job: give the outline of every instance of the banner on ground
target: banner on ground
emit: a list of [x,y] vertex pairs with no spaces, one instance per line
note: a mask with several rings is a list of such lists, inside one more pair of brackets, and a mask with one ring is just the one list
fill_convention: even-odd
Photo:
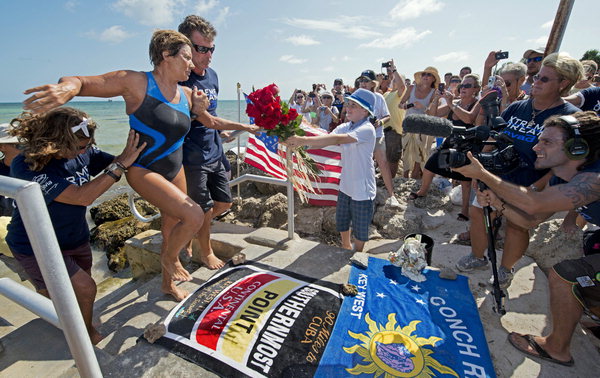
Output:
[[282,270],[275,271],[257,263],[227,268],[214,276],[172,310],[165,322],[168,333],[157,341],[179,355],[208,369],[228,377],[251,376],[313,376],[331,335],[342,301],[337,285]]
[[450,376],[461,377],[495,377],[494,371],[478,310],[468,285],[467,278],[459,275],[456,280],[441,280],[437,271],[425,271],[426,281],[417,283],[401,275],[401,270],[382,259],[370,258],[367,270],[352,266],[349,282],[357,286],[359,295],[345,298],[330,341],[322,358],[316,376],[323,377],[339,376],[412,377]]

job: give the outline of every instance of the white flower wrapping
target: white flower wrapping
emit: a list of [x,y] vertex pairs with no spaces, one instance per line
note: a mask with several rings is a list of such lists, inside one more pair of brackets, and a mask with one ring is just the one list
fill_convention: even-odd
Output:
[[421,272],[427,265],[425,257],[426,255],[426,245],[416,238],[408,238],[398,250],[390,252],[388,258],[390,262],[394,265],[402,268],[402,274],[408,278],[416,282],[421,282],[426,280],[425,276]]

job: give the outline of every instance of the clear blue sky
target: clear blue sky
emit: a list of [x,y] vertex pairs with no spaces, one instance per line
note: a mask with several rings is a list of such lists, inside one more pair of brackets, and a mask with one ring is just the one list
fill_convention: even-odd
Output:
[[[221,99],[236,99],[236,82],[247,92],[254,85],[258,88],[274,82],[279,85],[286,99],[295,87],[308,89],[312,83],[325,83],[329,88],[337,76],[351,83],[363,69],[380,70],[381,62],[394,58],[400,73],[410,75],[430,65],[437,67],[440,73],[455,72],[467,64],[479,73],[489,51],[496,49],[509,50],[512,60],[520,58],[526,49],[545,45],[559,0],[507,0],[500,2],[455,0],[345,1],[304,0],[300,1],[154,0],[3,0],[0,5],[2,17],[0,46],[2,66],[0,78],[0,102],[15,102],[24,100],[23,90],[36,85],[56,82],[60,76],[98,74],[120,69],[150,70],[147,48],[152,31],[157,28],[175,29],[185,15],[195,13],[211,21],[217,28],[216,48],[212,65],[220,75]],[[599,47],[598,0],[576,0],[561,48],[579,59],[586,50]]]

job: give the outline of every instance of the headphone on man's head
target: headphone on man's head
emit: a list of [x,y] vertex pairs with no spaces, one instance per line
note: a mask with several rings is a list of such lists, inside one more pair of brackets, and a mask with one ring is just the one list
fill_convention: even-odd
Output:
[[567,123],[570,127],[572,131],[573,136],[566,140],[564,144],[564,149],[565,153],[570,160],[580,160],[584,159],[588,156],[589,152],[589,146],[587,142],[582,137],[579,129],[580,125],[579,121],[574,117],[570,115],[564,115],[559,117],[562,120]]

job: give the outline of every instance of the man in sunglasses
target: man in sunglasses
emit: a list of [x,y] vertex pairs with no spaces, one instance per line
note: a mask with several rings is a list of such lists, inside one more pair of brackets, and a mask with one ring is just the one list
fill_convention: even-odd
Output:
[[188,196],[201,206],[205,214],[204,222],[198,234],[198,240],[201,250],[201,261],[210,269],[220,269],[225,264],[213,252],[210,241],[210,225],[213,218],[225,212],[231,207],[232,199],[225,167],[223,162],[224,154],[220,134],[220,130],[244,130],[250,132],[256,132],[259,127],[239,123],[219,118],[216,113],[219,87],[217,73],[209,67],[215,48],[214,39],[217,32],[210,22],[196,15],[188,15],[179,26],[178,30],[189,38],[193,45],[192,56],[194,67],[188,80],[180,84],[191,88],[195,87],[206,94],[210,103],[207,111],[213,116],[211,125],[203,124],[196,120],[192,121],[191,129],[185,139],[183,150],[183,160],[186,176]]
[[532,85],[533,85],[534,77],[540,70],[544,54],[545,49],[542,47],[538,47],[540,48],[526,50],[523,56],[524,63],[527,65],[527,78],[525,82],[521,87],[525,92],[528,96],[530,94]]

